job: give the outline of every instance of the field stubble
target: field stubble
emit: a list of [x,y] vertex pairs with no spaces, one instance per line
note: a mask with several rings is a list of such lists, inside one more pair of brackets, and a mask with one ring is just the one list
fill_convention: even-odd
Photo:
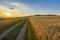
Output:
[[35,17],[29,17],[30,20],[33,26],[33,28],[35,31],[36,36],[38,39],[39,40],[60,40],[60,16],[37,16]]

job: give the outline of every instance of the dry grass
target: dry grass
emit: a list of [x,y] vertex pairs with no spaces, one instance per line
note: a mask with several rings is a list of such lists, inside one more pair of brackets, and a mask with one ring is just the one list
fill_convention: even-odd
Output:
[[60,16],[35,16],[33,17],[29,17],[30,20],[33,26],[34,31],[35,29],[36,36],[38,39],[39,40],[60,40]]
[[7,24],[12,22],[17,19],[9,19],[7,20],[0,20],[0,25],[5,24]]
[[14,25],[19,21],[21,20],[19,19],[2,19],[4,20],[0,20],[0,34],[10,28]]

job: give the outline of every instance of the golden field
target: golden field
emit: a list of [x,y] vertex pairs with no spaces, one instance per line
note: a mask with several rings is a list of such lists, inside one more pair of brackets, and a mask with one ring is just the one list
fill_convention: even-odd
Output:
[[39,40],[60,40],[60,16],[32,16],[34,17],[29,17],[30,20],[33,26],[33,28],[35,31],[36,38]]

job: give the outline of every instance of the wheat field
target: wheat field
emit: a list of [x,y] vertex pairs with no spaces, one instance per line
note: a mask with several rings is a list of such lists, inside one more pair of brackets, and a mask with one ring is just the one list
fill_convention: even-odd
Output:
[[29,17],[30,20],[33,26],[33,28],[35,31],[36,38],[39,40],[60,40],[60,16],[32,16],[34,17]]

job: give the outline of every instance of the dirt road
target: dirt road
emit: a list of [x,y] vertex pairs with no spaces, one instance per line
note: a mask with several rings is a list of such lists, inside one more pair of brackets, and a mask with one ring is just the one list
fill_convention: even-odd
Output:
[[27,20],[24,26],[20,32],[20,33],[16,40],[24,40],[24,36],[26,31],[27,24]]

